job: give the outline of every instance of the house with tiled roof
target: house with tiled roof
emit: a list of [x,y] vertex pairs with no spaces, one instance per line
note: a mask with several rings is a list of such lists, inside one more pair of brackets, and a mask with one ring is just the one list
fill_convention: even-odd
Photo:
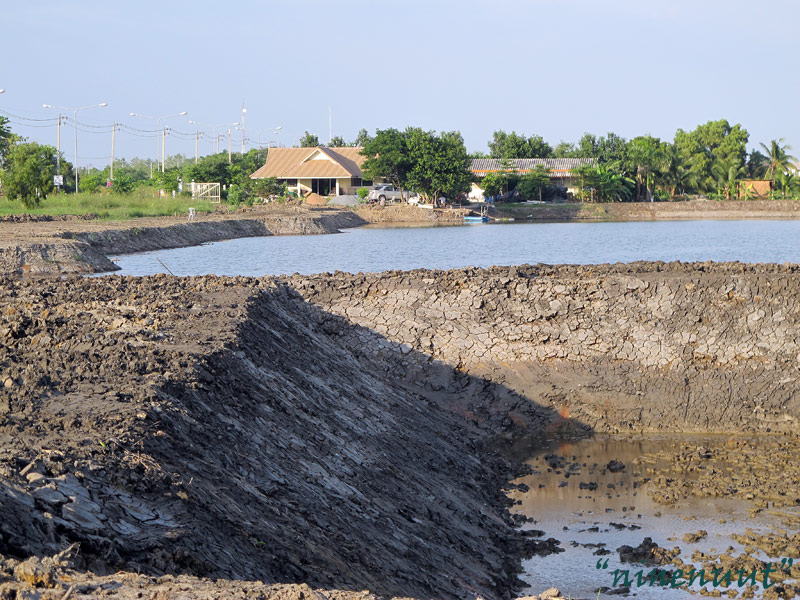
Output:
[[[588,165],[596,165],[595,159],[588,158],[516,159],[506,159],[483,158],[472,160],[470,169],[479,179],[489,173],[514,172],[523,175],[541,166],[548,169],[550,177],[550,185],[564,189],[567,194],[573,193],[579,184],[574,172],[578,167]],[[472,190],[469,195],[471,199],[482,201],[483,197],[483,190],[479,183],[473,183]]]
[[342,147],[332,148],[319,146],[312,148],[270,148],[264,165],[251,175],[251,178],[273,178],[286,183],[289,190],[301,195],[313,192],[325,196],[348,194],[355,194],[357,189],[365,185],[361,169],[365,157],[360,154],[361,147]]

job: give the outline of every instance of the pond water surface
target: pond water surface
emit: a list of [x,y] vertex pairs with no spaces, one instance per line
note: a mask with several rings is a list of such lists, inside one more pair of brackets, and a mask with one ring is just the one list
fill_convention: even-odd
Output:
[[347,230],[338,235],[284,236],[244,238],[192,247],[142,253],[116,257],[120,275],[144,275],[170,271],[176,275],[200,275],[204,274],[257,276],[298,273],[307,274],[337,270],[355,273],[417,268],[446,269],[471,266],[482,267],[540,263],[595,264],[645,260],[686,261],[800,262],[800,221],[768,221],[764,220],[720,221],[709,220],[608,223],[521,223],[462,225],[438,227],[382,227],[370,226]]

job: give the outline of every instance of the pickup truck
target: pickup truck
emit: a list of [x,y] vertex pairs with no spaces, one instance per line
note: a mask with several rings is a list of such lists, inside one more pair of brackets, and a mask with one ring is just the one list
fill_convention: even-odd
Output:
[[400,190],[396,189],[390,184],[379,184],[369,191],[367,199],[371,201],[402,201],[403,199],[408,200],[411,194],[408,190],[404,190],[401,195]]

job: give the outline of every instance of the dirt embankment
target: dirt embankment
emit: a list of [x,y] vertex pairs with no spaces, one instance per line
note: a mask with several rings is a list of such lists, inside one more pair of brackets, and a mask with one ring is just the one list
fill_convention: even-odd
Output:
[[243,237],[278,235],[303,235],[337,233],[340,229],[361,226],[366,222],[351,211],[334,209],[307,209],[299,207],[277,207],[198,216],[190,223],[186,218],[145,218],[127,222],[88,221],[76,219],[13,221],[0,223],[0,274],[59,274],[105,272],[119,269],[105,255],[111,255],[190,246],[210,242]]
[[[796,431],[800,410],[797,384],[800,374],[800,308],[794,300],[800,291],[797,277],[800,267],[777,265],[636,263],[628,265],[569,267],[534,266],[530,267],[384,273],[380,275],[340,275],[336,278],[300,277],[288,280],[309,302],[364,328],[347,331],[341,342],[355,352],[377,348],[412,383],[419,382],[430,392],[445,395],[473,418],[495,420],[495,425],[542,426],[542,407],[598,431],[659,430],[702,431],[748,430]],[[483,380],[502,385],[508,392],[498,399],[481,386]],[[452,365],[452,380],[442,380],[438,364]]]
[[[487,432],[396,382],[386,363],[373,356],[357,356],[338,343],[346,320],[333,320],[291,289],[268,280],[202,278],[180,279],[164,277],[46,280],[3,279],[0,288],[0,474],[0,554],[10,559],[56,554],[75,542],[81,545],[71,567],[96,573],[139,572],[154,576],[177,574],[277,583],[302,582],[315,586],[419,597],[460,598],[476,594],[488,598],[508,598],[513,587],[524,540],[515,532],[501,491],[510,473],[507,463],[482,448]],[[12,561],[0,574],[7,574],[18,565]],[[68,583],[55,582],[62,595]]]
[[694,200],[693,201],[628,203],[556,203],[524,205],[516,204],[507,205],[499,204],[492,207],[491,216],[534,221],[639,221],[664,220],[729,219],[800,219],[800,201],[784,200],[720,201]]
[[381,224],[392,223],[445,223],[450,222],[463,223],[465,216],[471,214],[472,210],[463,208],[431,209],[426,209],[411,205],[403,204],[404,205],[374,206],[360,206],[353,212],[369,223]]

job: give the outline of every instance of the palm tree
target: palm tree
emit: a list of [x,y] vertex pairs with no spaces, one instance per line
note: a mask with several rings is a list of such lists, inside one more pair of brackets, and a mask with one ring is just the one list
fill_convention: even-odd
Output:
[[662,183],[668,192],[670,196],[674,197],[679,194],[685,194],[688,189],[695,189],[699,180],[698,173],[689,166],[683,159],[678,152],[677,148],[674,144],[668,146],[665,152],[665,161],[662,173]]
[[787,195],[791,196],[797,193],[800,188],[800,181],[794,172],[781,170],[776,172],[775,179],[776,188],[781,191],[781,196],[785,199]]
[[763,143],[760,144],[766,154],[766,161],[765,178],[775,180],[777,172],[787,172],[795,169],[793,163],[799,159],[787,153],[793,148],[787,144],[780,145],[785,142],[784,137],[777,140],[771,140],[769,147]]
[[719,159],[712,165],[711,172],[717,183],[720,193],[725,196],[725,200],[729,200],[737,189],[740,179],[747,174],[743,165],[735,158]]
[[663,170],[667,163],[666,144],[651,136],[640,136],[630,141],[628,145],[628,168],[631,173],[635,173],[636,179],[636,200],[648,199],[652,194],[653,179],[656,173]]
[[587,165],[577,169],[582,181],[582,189],[589,191],[589,200],[599,202],[630,201],[633,197],[636,184],[634,180],[602,165],[594,166]]

